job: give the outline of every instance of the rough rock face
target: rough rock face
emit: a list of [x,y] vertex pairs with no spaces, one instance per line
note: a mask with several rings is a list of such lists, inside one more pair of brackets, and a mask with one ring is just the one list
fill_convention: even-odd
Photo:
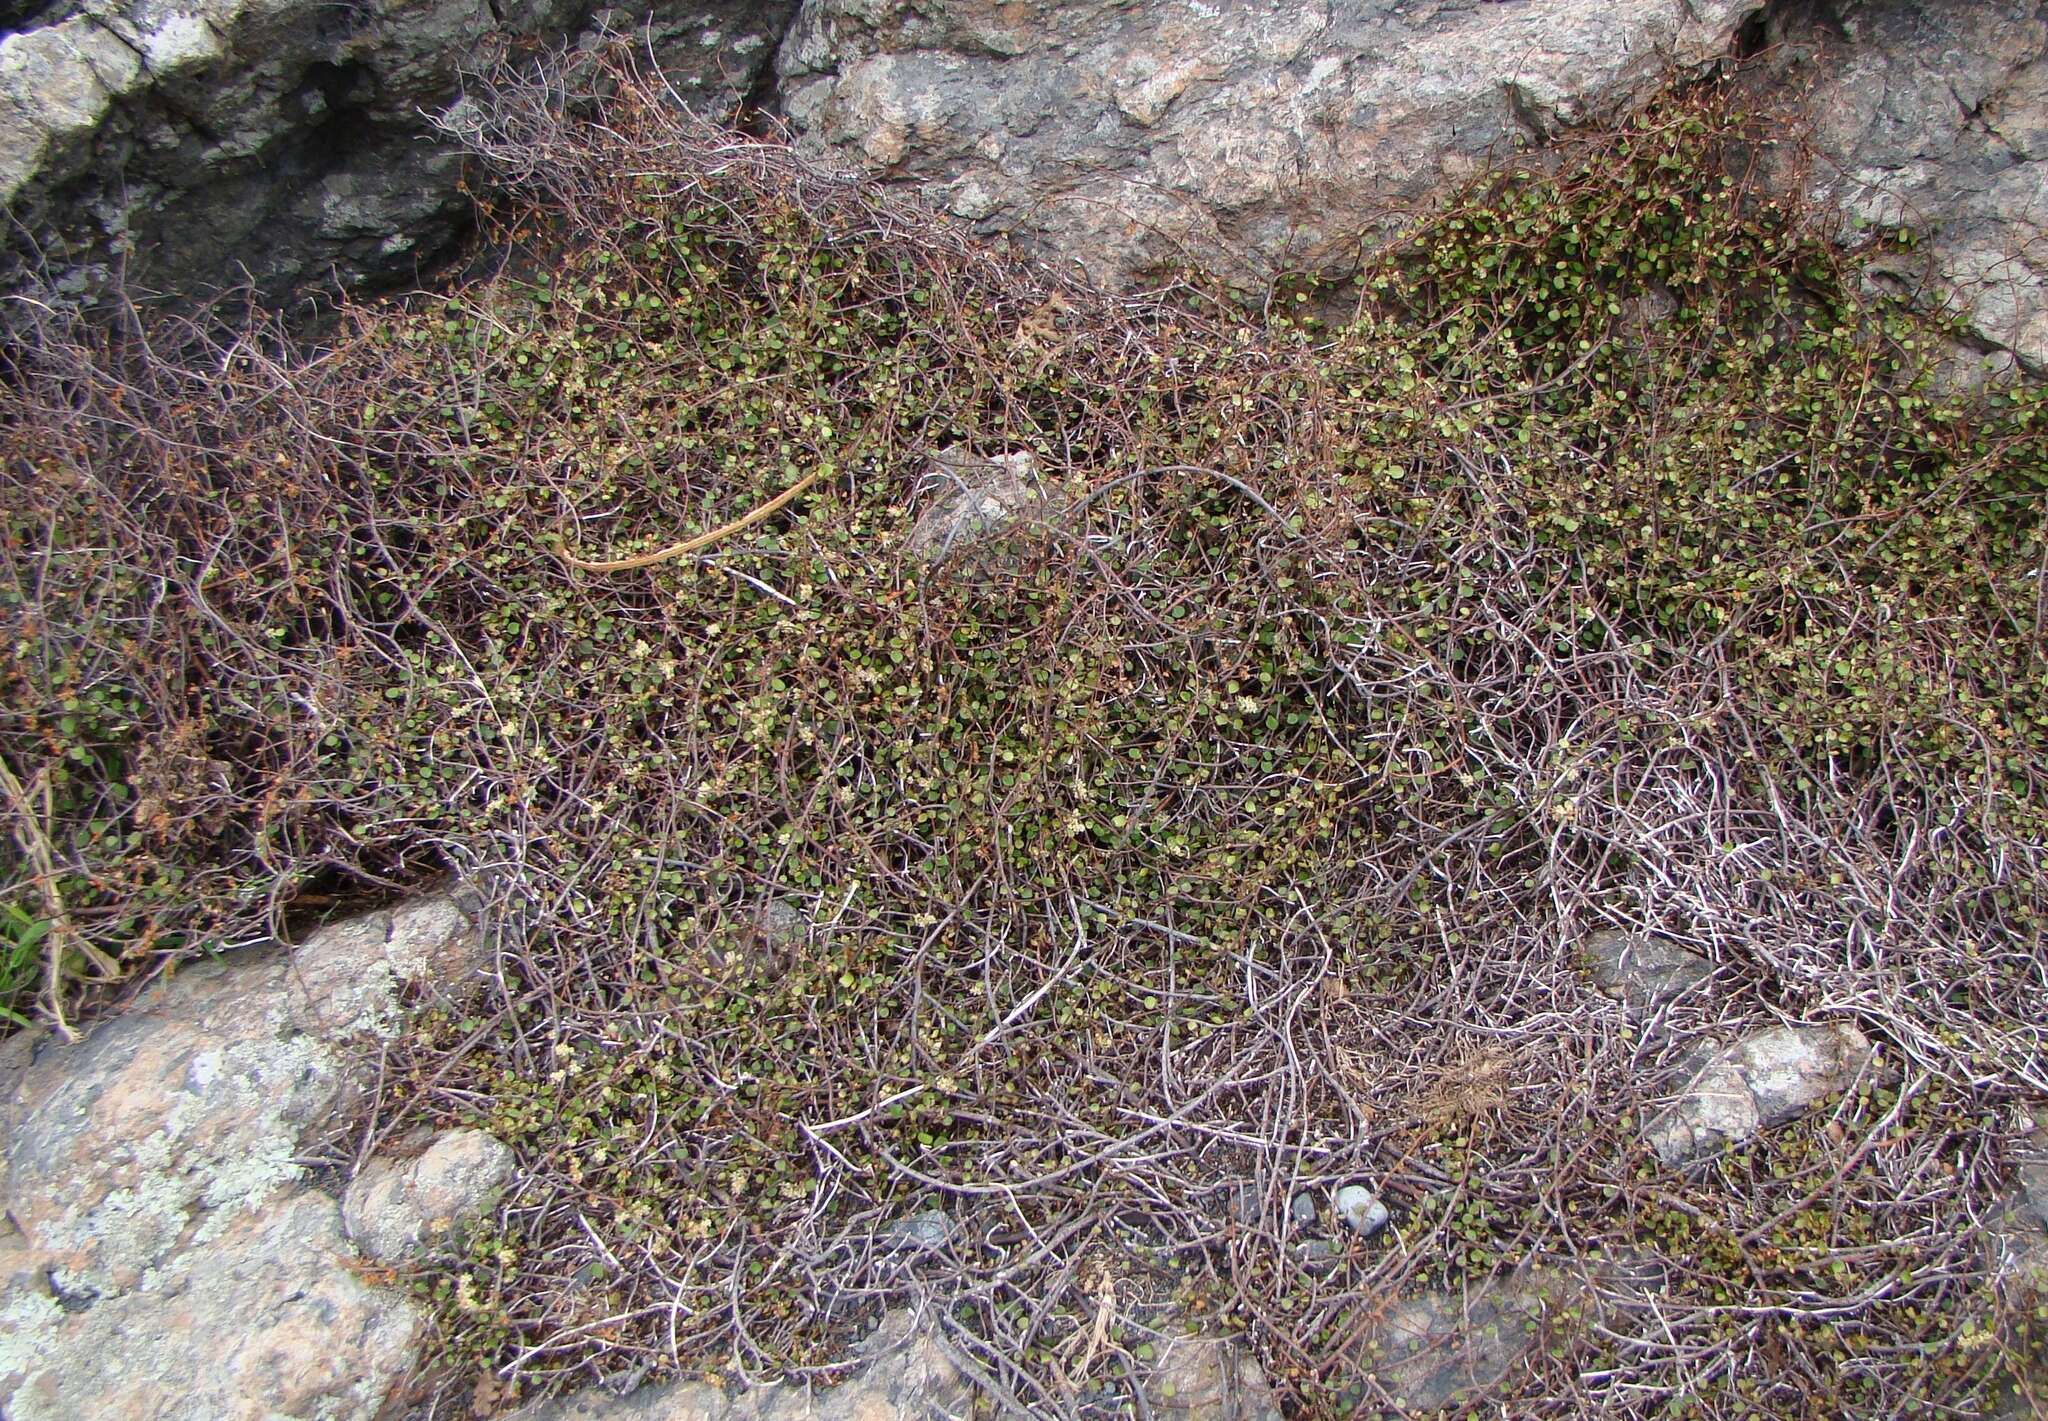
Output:
[[910,1312],[890,1312],[860,1350],[871,1360],[852,1380],[820,1392],[794,1385],[763,1387],[730,1396],[706,1382],[679,1382],[641,1388],[622,1398],[589,1390],[522,1408],[512,1421],[939,1421],[967,1414],[973,1398],[973,1386],[935,1335],[919,1328]]
[[336,1203],[301,1180],[301,1141],[329,1122],[355,1089],[352,1050],[398,1029],[408,986],[460,994],[486,959],[480,937],[454,902],[441,897],[332,926],[297,948],[187,967],[75,1046],[51,1046],[1,1072],[0,1128],[6,1141],[0,1199],[8,1225],[0,1239],[0,1409],[12,1421],[89,1417],[345,1418],[374,1416],[414,1364],[424,1325],[403,1295],[373,1289],[357,1274]]
[[511,1149],[480,1130],[454,1130],[435,1138],[419,1156],[409,1160],[374,1159],[353,1181],[343,1199],[344,1225],[349,1238],[365,1256],[383,1262],[398,1263],[423,1253],[438,1251],[456,1238],[459,1224],[485,1211],[512,1179],[515,1162]]
[[1380,234],[1489,156],[1631,108],[1667,79],[1770,43],[1753,83],[1765,98],[1803,97],[1818,161],[1800,176],[1810,198],[1854,224],[1910,225],[1927,235],[1918,261],[1894,264],[1885,279],[1934,303],[1954,299],[1985,344],[2048,368],[2048,16],[2027,0],[1872,0],[1841,5],[1685,0],[1532,0],[1512,5],[1353,0],[1227,4],[1019,4],[998,0],[805,0],[778,57],[783,106],[810,149],[888,180],[916,181],[953,213],[1114,287],[1153,283],[1186,264],[1256,283],[1285,270],[1344,271],[1362,234]]
[[2029,0],[1852,0],[1837,6],[1793,9],[1771,28],[1791,67],[1780,81],[1811,85],[1806,102],[1817,159],[1807,176],[1811,197],[1870,227],[1910,226],[1924,236],[1916,260],[1891,262],[1886,279],[1934,304],[1951,298],[1983,339],[2036,369],[2048,368],[2048,12]]
[[1582,1292],[1575,1282],[1553,1272],[1529,1270],[1486,1282],[1461,1295],[1432,1291],[1393,1302],[1374,1322],[1361,1345],[1362,1410],[1368,1413],[1389,1402],[1403,1414],[1428,1414],[1499,1382],[1536,1342],[1544,1315]]
[[2009,1276],[2018,1287],[2048,1297],[2048,1126],[2041,1126],[2024,1138],[2016,1154],[2014,1187],[1990,1225],[1990,1237],[1996,1254]]
[[1821,1026],[1781,1026],[1752,1033],[1708,1058],[1665,1112],[1648,1124],[1644,1137],[1667,1166],[1674,1166],[1744,1141],[1761,1129],[1795,1119],[1828,1097],[1854,1085],[1873,1065],[1876,1054],[1870,1042],[1853,1026],[1838,1023]]
[[1664,938],[1604,930],[1589,937],[1582,947],[1596,985],[1603,994],[1620,1001],[1631,1018],[1642,1019],[1666,1004],[1702,989],[1713,978],[1713,966],[1708,960]]
[[1143,1392],[1151,1415],[1166,1421],[1280,1421],[1280,1410],[1258,1361],[1232,1340],[1210,1337],[1179,1337],[1166,1342]]
[[987,231],[1005,232],[1113,287],[1154,281],[1187,264],[1256,282],[1284,270],[1343,268],[1361,231],[1385,226],[1500,148],[1625,109],[1654,93],[1670,71],[1727,57],[1764,0],[1534,0],[1512,5],[1366,0],[1250,0],[1237,4],[1009,3],[1005,0],[805,0],[778,57],[783,105],[809,148],[888,178],[919,179],[943,205]]
[[[403,1297],[371,1288],[351,1271],[334,1201],[310,1191],[294,1191],[258,1210],[238,1213],[203,1245],[171,1251],[135,1290],[97,1297],[82,1293],[15,1292],[0,1315],[0,1391],[12,1421],[206,1417],[229,1421],[270,1421],[274,1418],[372,1417],[416,1362],[425,1325]],[[7,1397],[10,1371],[20,1387]]]
[[[462,161],[447,143],[432,138],[425,114],[451,101],[463,74],[502,55],[570,42],[596,21],[576,0],[379,0],[342,6],[287,0],[87,0],[44,10],[32,19],[18,6],[15,32],[0,28],[0,203],[13,229],[0,270],[0,289],[34,281],[40,269],[61,292],[89,292],[118,265],[138,287],[191,295],[250,278],[262,296],[276,301],[335,277],[346,286],[402,282],[449,245],[469,208],[458,188]],[[647,23],[657,56],[678,91],[712,109],[727,109],[755,84],[781,32],[789,0],[645,0],[595,17],[629,32]]]

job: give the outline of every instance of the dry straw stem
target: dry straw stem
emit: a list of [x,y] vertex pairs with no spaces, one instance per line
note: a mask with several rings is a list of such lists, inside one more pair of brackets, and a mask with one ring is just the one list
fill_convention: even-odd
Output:
[[642,569],[662,564],[713,545],[766,519],[792,502],[822,477],[829,474],[829,468],[819,468],[806,475],[785,491],[743,515],[706,532],[649,553],[609,561],[590,561],[565,551],[557,555],[571,567],[592,572],[614,572]]

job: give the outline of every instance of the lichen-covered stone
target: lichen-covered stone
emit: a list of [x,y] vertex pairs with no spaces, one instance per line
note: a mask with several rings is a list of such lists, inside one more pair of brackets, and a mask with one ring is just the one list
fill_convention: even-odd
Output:
[[924,505],[905,542],[911,555],[935,563],[996,536],[1009,527],[1056,513],[1056,504],[1045,486],[1037,457],[1028,450],[985,456],[960,447],[935,452],[919,489]]
[[778,56],[783,106],[811,150],[890,180],[914,180],[955,213],[1110,286],[1144,285],[1189,265],[1259,284],[1278,271],[1338,267],[1355,257],[1357,233],[1386,227],[1447,184],[1473,173],[1488,156],[1640,103],[1680,67],[1722,59],[1763,0],[1553,0],[1521,5],[1411,5],[1392,0],[1259,0],[1213,5],[1083,3],[1031,8],[993,0],[805,0]]
[[350,1185],[342,1200],[346,1235],[366,1256],[382,1262],[397,1263],[444,1247],[495,1202],[513,1176],[515,1161],[511,1150],[487,1133],[476,1130],[456,1130],[442,1133],[418,1156],[409,1160],[373,1159]]
[[1663,937],[1603,930],[1588,937],[1582,948],[1595,984],[1605,994],[1620,1001],[1629,1015],[1637,1019],[1652,1014],[1656,1009],[1704,986],[1713,977],[1713,964]]
[[6,1143],[0,1202],[17,1233],[0,1240],[0,1410],[12,1421],[70,1418],[372,1418],[415,1363],[423,1325],[402,1293],[372,1289],[357,1275],[335,1202],[305,1185],[298,1159],[307,1135],[328,1125],[358,1087],[359,1049],[400,1028],[408,993],[463,994],[488,957],[479,932],[451,898],[434,898],[324,928],[296,950],[273,948],[194,965],[158,982],[123,1014],[97,1026],[80,1043],[9,1052],[0,1117]]
[[679,1382],[643,1387],[624,1398],[589,1390],[539,1402],[520,1410],[512,1421],[943,1421],[966,1414],[974,1395],[972,1384],[934,1333],[905,1312],[889,1313],[860,1350],[870,1361],[852,1379],[831,1388],[812,1388],[797,1384],[752,1388],[731,1396],[704,1382]]
[[1860,1031],[1844,1022],[1818,1026],[1781,1026],[1756,1032],[1713,1054],[1693,1075],[1671,1104],[1647,1126],[1643,1135],[1665,1165],[1674,1166],[1743,1142],[1760,1130],[1793,1119],[1829,1097],[1851,1087],[1872,1068],[1876,1051]]
[[1783,64],[1758,75],[1764,92],[1803,92],[1813,163],[1798,168],[1800,145],[1775,145],[1764,154],[1803,180],[1806,196],[1845,215],[1855,233],[1909,227],[1919,239],[1915,251],[1886,257],[1886,278],[1923,303],[1957,308],[1986,344],[2011,352],[2036,370],[2048,368],[2048,13],[2031,0],[1856,0],[1836,7],[1777,7],[1770,37]]
[[203,1416],[212,1421],[372,1419],[416,1362],[425,1324],[402,1293],[372,1288],[353,1272],[333,1200],[301,1189],[250,1212],[238,1212],[209,1244],[172,1253],[132,1289],[97,1296],[85,1291],[42,1300],[21,1292],[0,1305],[0,1394],[10,1421],[162,1421]]
[[479,935],[451,900],[439,897],[327,927],[298,949],[193,965],[161,981],[120,1016],[102,1024],[77,1045],[46,1045],[0,1106],[7,1168],[0,1202],[34,1247],[46,1253],[68,1286],[103,1293],[132,1288],[174,1248],[209,1241],[239,1211],[251,1211],[296,1181],[300,1135],[331,1117],[353,1087],[347,1042],[393,1032],[401,1019],[401,994],[409,984],[432,982],[446,990],[475,973],[485,958]]
[[1545,1317],[1563,1302],[1584,1295],[1579,1282],[1553,1270],[1525,1269],[1509,1276],[1480,1280],[1463,1293],[1433,1291],[1399,1299],[1374,1309],[1359,1350],[1359,1411],[1369,1414],[1390,1404],[1401,1414],[1428,1414],[1498,1384],[1537,1341]]
[[1279,1421],[1281,1413],[1259,1362],[1234,1340],[1210,1337],[1177,1337],[1165,1342],[1143,1389],[1150,1414],[1165,1421]]

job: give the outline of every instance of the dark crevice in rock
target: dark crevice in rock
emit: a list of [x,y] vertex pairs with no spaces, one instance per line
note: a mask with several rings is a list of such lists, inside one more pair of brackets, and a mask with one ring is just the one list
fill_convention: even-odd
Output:
[[[95,305],[114,284],[190,306],[225,288],[245,287],[259,305],[325,308],[337,291],[374,292],[414,285],[443,273],[475,233],[474,215],[460,185],[464,156],[424,119],[500,51],[514,60],[554,49],[590,47],[604,27],[660,65],[683,103],[754,127],[774,104],[775,56],[798,8],[794,0],[650,0],[617,12],[580,0],[557,0],[540,11],[490,0],[460,24],[429,0],[415,20],[393,27],[370,0],[312,6],[289,30],[271,32],[232,8],[225,29],[204,15],[217,55],[194,55],[186,30],[159,46],[149,25],[94,26],[93,42],[118,56],[123,70],[101,79],[112,100],[95,133],[21,177],[10,205],[17,228],[0,263],[0,290],[32,285],[63,301]],[[79,64],[64,45],[50,44],[36,58],[64,83]],[[44,122],[32,106],[0,138],[0,148]],[[0,0],[14,17],[54,13],[46,0]],[[27,70],[14,87],[49,91],[55,83]],[[24,102],[0,93],[0,115]]]
[[339,2],[318,7],[313,20],[313,30],[320,40],[328,42],[344,41],[354,36],[374,19],[375,8],[365,0],[337,0]]
[[331,128],[336,122],[353,120],[375,97],[375,76],[357,59],[338,62],[319,60],[308,65],[285,102],[289,110],[321,127]]
[[740,131],[756,137],[770,136],[780,123],[782,116],[779,101],[779,79],[777,56],[796,18],[797,0],[780,0],[780,3],[764,7],[774,18],[766,32],[765,56],[748,86],[741,92],[732,125]]
[[73,0],[0,0],[0,40],[9,35],[59,21],[75,12],[76,6]]
[[1771,7],[1767,6],[1750,15],[1737,30],[1731,45],[1731,56],[1740,63],[1754,59],[1768,47],[1771,41]]
[[82,1284],[73,1284],[65,1280],[59,1269],[49,1268],[44,1275],[50,1296],[66,1314],[75,1314],[87,1311],[100,1300],[101,1294],[96,1288]]
[[1823,38],[1830,43],[1847,42],[1848,36],[1836,7],[1828,0],[1767,0],[1766,4],[1739,29],[1731,49],[1731,56],[1740,63],[1769,58],[1772,52],[1788,45],[1796,52]]

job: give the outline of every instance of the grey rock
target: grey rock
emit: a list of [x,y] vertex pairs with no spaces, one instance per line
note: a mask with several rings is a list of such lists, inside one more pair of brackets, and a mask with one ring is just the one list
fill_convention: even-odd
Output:
[[731,936],[709,949],[709,957],[716,970],[757,978],[768,978],[786,971],[804,951],[812,925],[804,909],[791,899],[769,898],[743,912]]
[[1337,1216],[1344,1225],[1362,1238],[1371,1238],[1387,1225],[1390,1216],[1388,1208],[1376,1194],[1362,1186],[1353,1184],[1343,1186],[1336,1192],[1334,1203]]
[[1263,1217],[1265,1200],[1263,1191],[1257,1183],[1251,1180],[1240,1180],[1229,1186],[1223,1193],[1222,1204],[1224,1216],[1233,1223],[1248,1227],[1257,1225]]
[[416,1363],[427,1325],[404,1297],[369,1287],[353,1273],[334,1201],[309,1191],[296,1191],[250,1212],[239,1212],[206,1246],[179,1250],[132,1291],[68,1295],[64,1305],[47,1296],[13,1292],[0,1309],[0,1393],[11,1421],[147,1421],[186,1416],[232,1421],[272,1421],[276,1418],[373,1418]]
[[2024,1142],[2016,1160],[2014,1189],[1989,1223],[1989,1237],[2002,1268],[2022,1288],[2048,1297],[2048,1129],[2036,1129]]
[[914,182],[956,215],[1114,288],[1151,284],[1189,265],[1257,285],[1282,271],[1341,269],[1354,258],[1359,232],[1391,231],[1417,203],[1515,145],[1629,109],[1661,87],[1669,70],[1721,60],[1763,0],[1549,0],[1539,5],[1406,4],[1399,0],[1249,0],[1226,5],[1084,2],[1035,8],[986,0],[805,0],[778,54],[783,107],[808,150],[889,181]]
[[966,1414],[974,1396],[973,1386],[933,1331],[920,1327],[909,1312],[888,1313],[860,1351],[869,1362],[852,1380],[824,1390],[794,1384],[757,1388],[731,1396],[704,1382],[678,1382],[641,1388],[622,1398],[590,1391],[536,1403],[517,1411],[511,1421],[936,1421]]
[[[1397,0],[1269,0],[1188,6],[1103,0],[1036,8],[994,0],[804,0],[777,58],[782,106],[807,149],[887,181],[912,184],[963,221],[1113,288],[1152,285],[1192,266],[1258,288],[1279,272],[1344,273],[1359,245],[1393,235],[1408,215],[1497,156],[1638,107],[1677,72],[1714,66],[1747,46],[1759,18],[1769,23],[1774,60],[1749,78],[1768,105],[1801,95],[1818,162],[1795,167],[1802,143],[1763,145],[1782,182],[1857,225],[1912,225],[1926,240],[1895,277],[1926,305],[1955,298],[1985,345],[2048,368],[2048,18],[2032,0],[1855,0],[1832,6],[1766,5],[1760,0],[1551,0],[1539,5],[1413,4]],[[1669,316],[1670,293],[1653,292],[1627,313],[1641,329]]]
[[1745,1141],[1760,1130],[1797,1117],[1830,1096],[1850,1087],[1872,1069],[1877,1054],[1869,1041],[1854,1026],[1838,1023],[1819,1026],[1778,1027],[1756,1032],[1715,1053],[1698,1069],[1671,1104],[1646,1127],[1643,1135],[1665,1165],[1672,1167]]
[[1991,1252],[2002,1273],[2014,1280],[2020,1289],[2048,1295],[2048,1228],[2023,1182],[2022,1186],[2007,1197],[1987,1219],[1985,1233]]
[[349,1043],[394,1034],[402,1019],[401,993],[416,983],[453,991],[487,960],[481,938],[453,900],[440,897],[333,925],[290,952],[266,949],[242,958],[195,964],[160,982],[125,1012],[74,1045],[46,1047],[0,1106],[6,1141],[5,1211],[77,1286],[105,1293],[133,1288],[175,1248],[206,1241],[238,1211],[252,1210],[296,1183],[299,1138],[331,1117],[355,1091]]
[[514,49],[575,40],[603,22],[631,32],[645,22],[656,61],[680,96],[710,111],[730,109],[766,69],[790,9],[790,0],[642,0],[598,13],[567,0],[420,0],[420,4],[340,6],[308,0],[91,0],[73,12],[61,6],[0,37],[0,199],[16,235],[0,255],[0,289],[33,286],[48,295],[89,298],[121,267],[138,288],[193,296],[249,279],[263,298],[277,303],[329,280],[365,288],[412,280],[455,241],[471,209],[459,189],[463,159],[425,116],[455,100],[464,77]]
[[2048,1160],[2038,1160],[2020,1166],[2017,1172],[2020,1200],[2036,1225],[2048,1231]]
[[881,1231],[880,1241],[885,1248],[921,1252],[945,1249],[955,1241],[956,1227],[950,1216],[943,1209],[929,1209],[892,1222]]
[[1295,1195],[1290,1203],[1289,1212],[1290,1218],[1297,1228],[1312,1226],[1318,1219],[1319,1209],[1314,1196],[1307,1190]]
[[440,1134],[418,1157],[409,1160],[373,1159],[351,1183],[341,1202],[347,1237],[369,1258],[393,1264],[440,1249],[458,1238],[461,1228],[492,1207],[513,1176],[515,1161],[511,1150],[486,1132],[458,1129]]
[[1324,1238],[1309,1238],[1294,1245],[1295,1254],[1303,1267],[1313,1272],[1329,1272],[1344,1258],[1344,1247],[1335,1240]]
[[1479,1281],[1464,1293],[1430,1292],[1375,1309],[1359,1353],[1364,1411],[1390,1403],[1402,1413],[1427,1414],[1497,1384],[1534,1344],[1546,1315],[1583,1292],[1576,1282],[1558,1273],[1528,1268],[1510,1276]]
[[1886,258],[1885,271],[1903,293],[1926,305],[1955,304],[1981,338],[2036,370],[2048,368],[2048,14],[2030,0],[1852,0],[1840,6],[1774,10],[1774,40],[1793,61],[1790,73],[1758,76],[1773,89],[1804,87],[1815,162],[1804,171],[1792,166],[1790,144],[1777,154],[1785,182],[1798,181],[1807,195],[1867,229],[1911,226],[1922,239],[1914,253]]
[[1666,323],[1678,313],[1680,306],[1678,298],[1668,287],[1653,283],[1638,294],[1627,297],[1622,302],[1624,324],[1641,333]]
[[1710,961],[1661,937],[1604,930],[1591,935],[1582,945],[1594,982],[1603,993],[1622,1002],[1630,1017],[1641,1018],[1651,1014],[1659,1007],[1705,985],[1714,973]]
[[436,898],[329,926],[292,951],[272,949],[191,966],[156,984],[122,1015],[96,1027],[77,1045],[48,1045],[18,1066],[0,1112],[7,1167],[0,1202],[19,1234],[0,1242],[0,1408],[14,1421],[78,1417],[370,1418],[417,1362],[424,1323],[404,1296],[373,1290],[357,1277],[336,1204],[300,1180],[301,1140],[330,1123],[355,1095],[358,1052],[401,1027],[407,993],[464,994],[488,956],[479,934],[453,899]]
[[923,507],[905,542],[910,555],[933,564],[992,538],[1007,529],[1029,520],[1051,517],[1056,506],[1041,477],[1038,458],[1027,450],[983,457],[959,446],[934,452],[920,486]]
[[1176,1421],[1280,1421],[1280,1411],[1259,1362],[1234,1340],[1209,1337],[1176,1337],[1165,1342],[1143,1389],[1151,1415]]

